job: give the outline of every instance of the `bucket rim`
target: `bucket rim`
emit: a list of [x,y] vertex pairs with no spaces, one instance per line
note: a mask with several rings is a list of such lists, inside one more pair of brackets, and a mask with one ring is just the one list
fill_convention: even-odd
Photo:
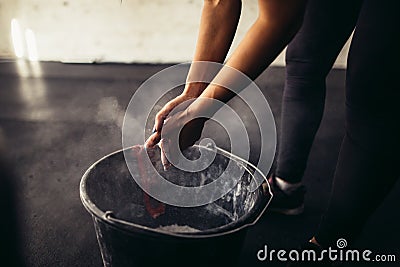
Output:
[[[207,238],[218,237],[234,233],[251,226],[257,223],[262,216],[269,205],[273,197],[273,193],[266,177],[258,168],[251,163],[216,146],[215,147],[218,152],[226,156],[229,155],[233,155],[233,160],[242,162],[241,164],[245,163],[249,165],[264,178],[265,181],[268,186],[268,193],[270,196],[268,201],[263,201],[261,210],[255,215],[252,216],[255,218],[246,218],[249,222],[244,223],[238,227],[220,232],[215,232],[219,229],[225,227],[225,225],[208,230],[199,232],[172,232],[148,227],[138,224],[120,219],[114,218],[112,211],[104,211],[98,208],[95,203],[92,202],[89,197],[86,188],[86,181],[90,173],[99,163],[108,158],[131,148],[120,149],[110,153],[102,157],[95,162],[86,170],[81,179],[79,187],[81,201],[86,210],[94,217],[111,226],[128,233],[142,231],[150,234],[165,235],[163,236],[191,239]],[[208,149],[207,146],[195,145],[193,146]],[[131,228],[136,230],[134,231],[130,231]],[[262,190],[262,194],[264,194]],[[245,218],[241,218],[240,220]]]

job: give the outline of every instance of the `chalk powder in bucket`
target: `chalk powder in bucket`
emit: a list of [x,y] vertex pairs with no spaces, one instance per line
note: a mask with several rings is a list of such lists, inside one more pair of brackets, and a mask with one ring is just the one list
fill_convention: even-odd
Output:
[[193,232],[199,232],[200,230],[194,228],[186,225],[182,225],[172,224],[174,225],[160,226],[157,228],[155,229],[160,230],[170,232],[184,233],[185,231],[186,233]]
[[[191,173],[179,170],[172,165],[166,172],[163,168],[160,158],[160,151],[158,147],[143,149],[143,146],[132,146],[132,156],[133,164],[136,168],[137,172],[142,180],[144,186],[148,188],[157,185],[156,179],[154,178],[155,172],[152,167],[167,180],[177,185],[184,186],[203,186],[213,181],[221,176],[229,162],[229,158],[222,155],[218,154],[212,164],[207,163],[208,167],[202,171]],[[225,195],[216,201],[208,204],[198,210],[203,214],[221,220],[224,224],[236,221],[244,211],[254,204],[254,200],[246,190],[251,180],[251,174],[247,173],[230,193]],[[165,213],[169,213],[167,207],[164,203],[160,202],[143,192],[143,211],[148,215],[155,220],[163,220]],[[199,232],[204,231],[186,222],[177,222],[163,223],[160,221],[155,225],[153,224],[152,228],[161,231],[175,233],[185,233]],[[199,158],[202,151],[195,148],[183,151],[184,156],[190,160],[194,160]],[[235,173],[243,169],[243,165],[234,165],[232,172],[229,176],[234,177]],[[145,162],[143,157],[149,157],[151,165]],[[221,186],[232,186],[229,182]],[[212,227],[221,226],[219,224]],[[203,164],[202,160],[199,164]],[[202,152],[207,153],[207,151]]]

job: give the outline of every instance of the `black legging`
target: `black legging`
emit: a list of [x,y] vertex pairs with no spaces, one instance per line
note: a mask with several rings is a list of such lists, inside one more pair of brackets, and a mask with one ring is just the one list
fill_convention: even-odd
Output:
[[311,146],[322,117],[325,98],[325,78],[343,45],[356,25],[355,31],[348,58],[346,81],[346,132],[339,155],[329,207],[321,223],[317,238],[319,242],[326,245],[341,237],[351,240],[357,236],[368,216],[374,211],[400,175],[399,167],[400,161],[400,115],[399,108],[400,92],[397,78],[400,61],[399,4],[398,0],[332,1],[309,0],[303,26],[289,46],[287,52],[287,75],[283,100],[282,125],[276,175],[290,182],[298,182],[302,178]]
[[287,48],[286,57],[286,79],[282,103],[281,132],[279,146],[279,152],[277,160],[276,176],[283,178],[290,182],[298,182],[302,179],[313,140],[322,118],[324,107],[326,86],[325,79],[343,46],[353,31],[361,4],[361,0],[309,0],[307,6],[302,27]]

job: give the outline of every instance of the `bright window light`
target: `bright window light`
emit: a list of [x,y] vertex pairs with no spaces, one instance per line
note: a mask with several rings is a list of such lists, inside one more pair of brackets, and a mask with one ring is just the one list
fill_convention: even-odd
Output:
[[37,61],[38,59],[38,55],[37,51],[36,40],[34,32],[30,29],[26,29],[25,34],[26,41],[28,53],[28,57],[30,61]]
[[23,44],[20,26],[18,20],[14,18],[11,22],[11,31],[12,39],[14,50],[16,57],[21,58],[22,58],[24,53],[23,50]]

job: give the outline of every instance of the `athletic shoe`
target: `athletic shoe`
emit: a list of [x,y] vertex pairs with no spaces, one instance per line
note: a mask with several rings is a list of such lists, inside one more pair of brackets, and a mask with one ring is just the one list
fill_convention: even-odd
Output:
[[304,186],[302,185],[292,190],[282,190],[280,186],[277,183],[276,179],[273,174],[268,180],[270,185],[273,196],[271,203],[269,206],[269,210],[275,212],[286,215],[298,215],[304,212],[304,196],[306,191]]

